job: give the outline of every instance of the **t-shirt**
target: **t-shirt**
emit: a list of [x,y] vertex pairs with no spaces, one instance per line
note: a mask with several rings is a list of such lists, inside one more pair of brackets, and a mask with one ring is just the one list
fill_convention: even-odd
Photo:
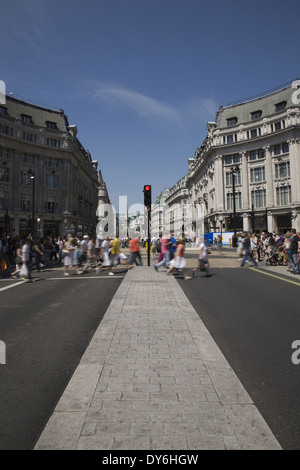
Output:
[[120,254],[120,240],[117,238],[115,238],[112,244],[112,249],[111,251],[112,255],[116,255]]
[[250,248],[251,244],[251,241],[249,237],[247,237],[243,239],[243,247],[246,248]]
[[104,253],[109,253],[109,248],[110,244],[108,240],[104,240],[102,243],[101,248],[102,248]]
[[93,240],[90,240],[88,243],[88,256],[89,258],[93,258],[95,254],[95,244]]
[[21,251],[22,255],[22,261],[25,262],[29,261],[30,257],[30,249],[29,245],[25,244],[24,244]]
[[161,252],[164,253],[168,253],[169,251],[169,240],[166,238],[162,238],[161,241]]
[[86,239],[84,240],[82,240],[80,244],[80,246],[81,252],[86,253],[88,249],[88,243]]
[[139,250],[138,239],[136,238],[129,240],[129,250],[132,252],[137,252]]
[[199,249],[200,247],[200,253],[199,258],[202,259],[206,259],[207,257],[207,247],[205,243],[201,243]]
[[171,239],[170,251],[171,253],[175,253],[176,251],[176,244],[177,242],[175,238],[173,236]]

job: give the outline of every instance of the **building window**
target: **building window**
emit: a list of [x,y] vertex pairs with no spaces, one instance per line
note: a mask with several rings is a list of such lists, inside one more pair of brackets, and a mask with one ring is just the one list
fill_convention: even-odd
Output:
[[291,202],[291,186],[281,186],[283,187],[278,187],[276,188],[277,204],[278,206],[283,205],[289,205]]
[[11,157],[12,152],[8,149],[0,147],[0,157],[4,159],[10,159]]
[[31,184],[31,180],[30,176],[32,176],[26,171],[21,171],[20,176],[20,183],[21,185],[25,185],[27,186]]
[[33,123],[32,116],[27,115],[25,114],[21,114],[21,118],[24,123],[31,124]]
[[51,159],[47,158],[44,160],[44,164],[45,166],[51,168],[49,167],[58,168],[59,166],[59,161],[56,159]]
[[252,129],[251,132],[251,138],[256,138],[258,136],[258,132],[257,129]]
[[49,175],[45,175],[45,187],[49,189],[58,189],[58,175],[55,175],[51,174]]
[[249,159],[250,161],[254,161],[258,159],[264,159],[265,157],[265,150],[263,149],[258,149],[249,152]]
[[275,131],[280,131],[281,129],[281,121],[279,121],[275,123]]
[[1,133],[9,136],[13,136],[13,128],[6,125],[4,125],[0,124],[0,131]]
[[286,142],[282,144],[282,152],[284,153],[288,153],[289,151],[289,143]]
[[9,168],[5,167],[0,167],[0,181],[3,182],[9,182]]
[[[233,210],[233,193],[227,193],[227,210]],[[235,195],[235,203],[236,209],[241,209],[241,200],[242,200],[241,196],[241,192],[236,192]]]
[[9,196],[8,192],[2,191],[0,191],[0,210],[3,210],[7,208],[8,206],[8,200]]
[[252,199],[252,203],[255,208],[261,208],[266,206],[266,190],[264,189],[260,190],[255,190],[251,192]]
[[234,136],[232,135],[228,135],[227,138],[227,143],[233,143],[234,141]]
[[57,124],[55,122],[47,121],[46,120],[46,124],[47,128],[52,129],[57,129]]
[[58,211],[58,203],[54,201],[45,201],[45,206],[44,204],[45,210],[45,212],[50,213],[57,213]]
[[256,111],[251,113],[251,117],[252,121],[260,119],[262,115],[262,111],[260,110]]
[[30,211],[31,209],[30,197],[27,195],[21,195],[20,200],[20,210],[26,212]]
[[230,127],[234,126],[236,125],[238,121],[237,117],[234,117],[227,119],[227,126]]
[[287,103],[286,101],[282,101],[282,102],[275,104],[275,108],[276,112],[278,112],[284,110],[286,107]]
[[56,139],[52,138],[47,138],[47,145],[52,147],[56,147],[60,148],[61,146],[61,140]]
[[23,132],[23,140],[27,140],[25,141],[35,143],[37,142],[37,137],[36,135],[31,133]]
[[275,164],[275,178],[277,179],[281,178],[290,177],[290,162],[283,162],[281,163]]
[[[228,171],[226,173],[226,186],[232,186],[233,182],[232,173]],[[241,172],[240,170],[235,173],[235,184],[241,184]]]
[[280,144],[279,145],[275,145],[273,151],[274,149],[274,155],[278,155],[281,154],[281,150],[282,148]]
[[33,164],[35,163],[35,156],[30,154],[22,153],[21,153],[20,157],[22,162],[24,163],[28,163]]
[[258,167],[254,168],[251,168],[250,173],[250,179],[251,183],[253,183],[265,181],[265,167]]
[[8,115],[8,112],[6,107],[2,106],[0,106],[0,114],[4,115]]
[[274,156],[275,155],[280,155],[282,153],[288,153],[289,151],[289,144],[286,142],[282,144],[278,144],[273,147]]
[[225,156],[225,164],[228,165],[236,164],[241,162],[241,158],[240,154],[235,154],[231,155]]

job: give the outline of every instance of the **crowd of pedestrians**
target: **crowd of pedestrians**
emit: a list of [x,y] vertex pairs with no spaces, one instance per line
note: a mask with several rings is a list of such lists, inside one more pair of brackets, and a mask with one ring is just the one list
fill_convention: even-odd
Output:
[[280,234],[263,232],[262,234],[248,234],[246,233],[238,234],[238,246],[237,251],[242,268],[246,262],[252,261],[254,266],[258,267],[260,261],[268,260],[268,258],[276,254],[280,264],[287,266],[289,271],[294,274],[300,274],[300,232],[297,233],[296,229],[292,229],[283,234],[281,232]]
[[[172,235],[165,234],[159,238],[153,235],[148,246],[148,240],[137,237],[130,239],[108,238],[100,240],[96,237],[86,235],[75,238],[71,233],[63,238],[59,236],[55,238],[50,237],[20,240],[3,238],[0,242],[0,272],[10,272],[13,278],[34,281],[31,274],[33,268],[38,272],[50,266],[59,265],[64,266],[64,276],[69,276],[71,267],[78,276],[94,268],[97,275],[106,270],[110,276],[114,275],[114,268],[122,263],[129,269],[135,266],[143,265],[141,249],[145,248],[150,250],[155,269],[164,268],[167,276],[176,270],[182,272],[185,280],[191,279],[197,271],[204,272],[205,276],[210,276],[209,253],[210,249],[204,236],[199,243],[198,267],[191,270],[191,276],[189,276],[185,257],[185,249],[186,241],[184,237],[177,239]],[[284,234],[267,233],[255,234],[242,233],[237,235],[237,252],[241,267],[250,262],[257,268],[260,261],[267,260],[276,253],[281,264],[287,266],[289,271],[294,274],[300,274],[300,235],[294,228]],[[218,254],[222,254],[222,239],[216,242]],[[129,258],[122,252],[124,248],[129,249]]]
[[[0,272],[10,272],[12,278],[23,280],[28,279],[29,282],[34,282],[31,273],[33,269],[39,272],[45,268],[60,265],[64,267],[64,276],[69,276],[72,267],[76,275],[81,275],[93,268],[98,275],[102,270],[107,269],[109,275],[114,275],[113,268],[123,263],[129,269],[134,266],[143,265],[140,250],[144,243],[137,237],[126,241],[120,240],[118,236],[113,239],[107,238],[101,241],[96,237],[85,235],[82,237],[74,237],[71,233],[63,238],[62,237],[52,238],[48,236],[42,239],[38,238],[12,239],[3,238],[0,242]],[[124,245],[129,247],[130,254],[129,259],[122,251]]]
[[167,275],[171,274],[175,270],[182,271],[185,280],[188,280],[195,276],[196,271],[205,272],[206,276],[211,277],[208,256],[208,249],[206,242],[206,238],[202,237],[199,248],[198,263],[198,267],[192,270],[192,277],[187,275],[187,266],[185,258],[185,245],[186,241],[184,237],[177,240],[173,235],[169,236],[165,233],[159,240],[154,236],[151,240],[151,247],[152,258],[155,259],[157,253],[159,253],[158,262],[154,265],[154,269],[158,272],[159,268],[163,266]]

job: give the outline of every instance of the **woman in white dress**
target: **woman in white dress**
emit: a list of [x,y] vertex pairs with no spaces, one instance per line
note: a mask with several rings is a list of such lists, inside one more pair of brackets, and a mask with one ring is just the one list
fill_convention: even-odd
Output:
[[82,271],[79,271],[78,266],[77,249],[76,245],[75,240],[73,237],[69,236],[63,248],[64,258],[64,274],[65,276],[69,276],[68,270],[69,266],[73,266],[75,270],[77,275],[82,274]]
[[184,275],[184,279],[187,280],[191,279],[191,277],[187,276],[187,271],[185,257],[184,259],[185,248],[182,240],[179,240],[178,243],[175,255],[175,258],[170,262],[170,266],[166,274],[168,275],[175,269],[180,269],[182,270]]

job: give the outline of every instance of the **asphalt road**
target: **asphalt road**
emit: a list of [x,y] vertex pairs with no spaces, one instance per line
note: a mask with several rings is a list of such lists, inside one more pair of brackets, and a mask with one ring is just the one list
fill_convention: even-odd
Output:
[[6,364],[0,366],[0,450],[24,450],[33,448],[37,440],[88,345],[124,275],[124,271],[118,276],[110,277],[105,274],[97,277],[94,273],[78,276],[72,275],[65,279],[61,271],[49,271],[37,275],[39,282],[21,284],[8,290],[1,290],[5,287],[12,285],[12,281],[4,280],[0,282],[0,340],[4,341],[6,346]]
[[273,432],[284,449],[300,449],[300,365],[293,365],[291,358],[294,351],[291,346],[294,340],[300,340],[300,320],[299,309],[300,287],[266,275],[261,271],[257,271],[247,268],[212,268],[212,277],[207,278],[197,272],[197,277],[189,281],[178,280],[185,293],[246,389]]

